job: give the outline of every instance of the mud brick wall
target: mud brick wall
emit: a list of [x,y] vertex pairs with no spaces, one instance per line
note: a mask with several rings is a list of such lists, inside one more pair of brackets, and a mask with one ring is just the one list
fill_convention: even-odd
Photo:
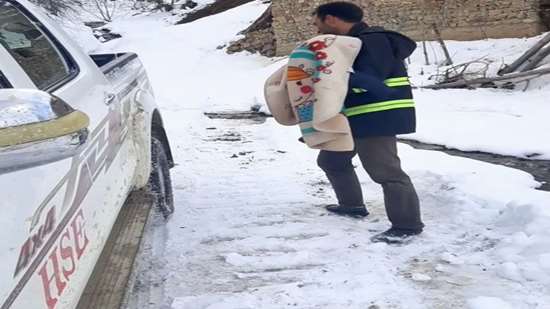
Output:
[[231,42],[227,49],[227,53],[231,54],[236,52],[247,51],[254,53],[258,52],[262,55],[269,57],[273,57],[276,56],[276,45],[275,36],[271,27],[248,33],[245,37],[237,41]]
[[[435,36],[433,30],[433,23],[440,30],[444,39],[459,40],[473,40],[490,38],[520,37],[537,35],[545,29],[541,17],[541,0],[393,0],[354,0],[353,2],[365,8],[366,20],[369,24],[383,26],[389,29],[403,32],[417,40],[433,40]],[[277,43],[276,50],[277,55],[285,55],[295,47],[296,43],[308,38],[314,34],[312,11],[321,3],[331,2],[328,0],[273,0],[273,29]]]

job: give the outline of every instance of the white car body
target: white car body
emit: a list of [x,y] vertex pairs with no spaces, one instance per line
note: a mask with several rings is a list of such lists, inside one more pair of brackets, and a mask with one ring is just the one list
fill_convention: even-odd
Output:
[[[89,137],[78,155],[55,162],[0,174],[0,211],[0,308],[29,309],[75,308],[105,244],[115,220],[129,193],[133,190],[146,186],[151,168],[151,135],[157,136],[163,143],[166,153],[170,152],[167,139],[146,73],[137,56],[130,54],[112,55],[116,60],[99,67],[90,56],[85,53],[49,18],[25,0],[11,1],[7,1],[32,14],[73,59],[78,68],[72,77],[48,91],[90,117]],[[35,84],[6,48],[0,44],[0,72],[14,89],[38,89]],[[25,45],[17,35],[10,35],[15,44]]]

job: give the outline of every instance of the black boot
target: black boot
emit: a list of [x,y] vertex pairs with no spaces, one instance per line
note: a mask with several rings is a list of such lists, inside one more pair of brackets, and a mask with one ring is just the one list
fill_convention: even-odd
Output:
[[365,206],[360,206],[354,207],[338,205],[329,205],[325,207],[329,211],[336,214],[340,215],[356,217],[365,217],[369,215],[369,213],[366,208]]
[[384,242],[388,244],[405,244],[410,242],[414,236],[418,235],[422,233],[422,229],[414,230],[391,228],[384,232],[371,237],[371,241],[376,243],[377,242]]

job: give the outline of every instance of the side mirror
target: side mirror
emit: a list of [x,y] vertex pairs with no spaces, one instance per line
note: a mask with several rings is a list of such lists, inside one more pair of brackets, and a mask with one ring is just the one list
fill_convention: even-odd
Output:
[[18,170],[46,164],[68,158],[77,154],[88,137],[89,117],[85,114],[73,109],[61,99],[45,92],[34,90],[8,89],[0,89],[0,174],[11,172]]

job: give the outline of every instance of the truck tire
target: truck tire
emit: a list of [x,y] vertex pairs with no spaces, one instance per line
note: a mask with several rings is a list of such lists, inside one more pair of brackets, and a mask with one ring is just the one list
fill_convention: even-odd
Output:
[[168,158],[162,143],[159,139],[153,137],[151,143],[151,155],[152,153],[151,162],[151,172],[148,185],[149,190],[153,196],[154,205],[162,214],[165,218],[169,218],[174,211],[174,201],[172,184],[170,174]]

